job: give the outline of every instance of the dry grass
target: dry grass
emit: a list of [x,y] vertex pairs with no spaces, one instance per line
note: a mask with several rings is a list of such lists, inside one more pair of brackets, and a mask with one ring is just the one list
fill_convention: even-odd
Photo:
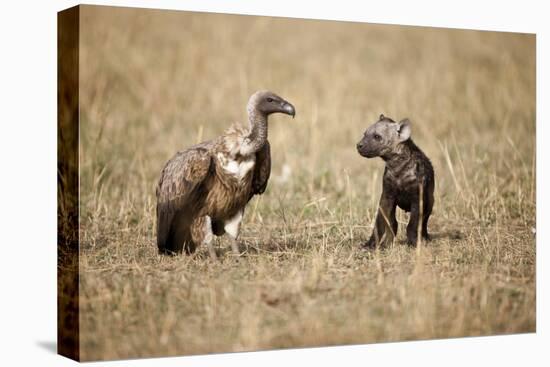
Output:
[[[171,355],[528,332],[535,329],[535,37],[528,35],[189,13],[84,7],[81,24],[81,284],[81,356],[85,360]],[[217,241],[223,260],[214,264],[202,247],[194,257],[158,257],[154,234],[155,187],[160,168],[177,150],[221,133],[232,121],[246,121],[245,104],[250,93],[268,87],[288,99],[298,108],[295,121],[279,115],[271,119],[270,130],[274,170],[266,194],[252,201],[246,212],[241,240],[249,253],[237,261],[226,253],[229,243],[225,237]],[[381,187],[382,161],[362,159],[354,149],[364,129],[381,113],[397,118],[410,117],[413,122],[413,138],[432,160],[436,171],[436,201],[430,228],[436,238],[416,251],[403,244],[406,215],[399,213],[400,231],[394,247],[376,252],[361,252],[357,246],[369,235]],[[281,178],[284,165],[292,172],[286,181]]]

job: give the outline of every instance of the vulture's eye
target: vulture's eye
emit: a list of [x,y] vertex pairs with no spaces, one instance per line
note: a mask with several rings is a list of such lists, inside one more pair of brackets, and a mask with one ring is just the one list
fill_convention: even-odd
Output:
[[271,98],[267,98],[267,102],[271,103],[272,101],[273,103],[273,99]]
[[380,141],[382,137],[378,134],[374,134],[374,136],[373,136],[376,141]]

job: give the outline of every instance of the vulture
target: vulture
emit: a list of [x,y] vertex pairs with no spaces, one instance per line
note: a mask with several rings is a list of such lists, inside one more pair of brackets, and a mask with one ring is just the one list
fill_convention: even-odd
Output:
[[231,239],[232,252],[236,255],[240,255],[237,241],[245,207],[253,196],[265,192],[271,169],[270,145],[267,139],[268,131],[268,115],[275,113],[282,113],[295,117],[295,109],[293,105],[271,91],[257,91],[250,98],[247,105],[249,127],[245,128],[236,124],[227,129],[224,134],[212,140],[198,144],[177,153],[166,164],[161,172],[156,191],[157,205],[157,245],[160,254],[194,253],[198,245],[206,244],[211,257],[216,260],[216,254],[212,245],[213,235],[220,236],[227,233]]

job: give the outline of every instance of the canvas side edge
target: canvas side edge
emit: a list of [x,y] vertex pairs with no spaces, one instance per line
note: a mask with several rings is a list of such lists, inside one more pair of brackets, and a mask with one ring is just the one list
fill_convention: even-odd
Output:
[[79,105],[79,43],[80,7],[76,6],[62,11],[58,13],[57,39],[58,43],[58,97],[57,101],[58,115],[57,144],[58,155],[57,172],[57,223],[58,229],[57,300],[57,350],[59,354],[74,360],[80,360],[79,285]]

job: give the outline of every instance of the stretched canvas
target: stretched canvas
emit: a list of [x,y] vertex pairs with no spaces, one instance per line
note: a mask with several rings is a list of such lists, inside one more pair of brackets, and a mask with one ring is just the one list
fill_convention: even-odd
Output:
[[[527,34],[316,20],[80,5],[58,13],[58,352],[70,358],[86,361],[389,342],[535,332],[536,182],[535,138],[536,94],[535,34]],[[426,179],[420,207],[395,193],[393,211],[385,213],[390,183],[400,191],[407,178],[392,175],[391,154],[413,141],[431,163],[433,176],[419,172],[420,161],[409,161],[412,177]],[[408,224],[429,210],[428,234]]]

